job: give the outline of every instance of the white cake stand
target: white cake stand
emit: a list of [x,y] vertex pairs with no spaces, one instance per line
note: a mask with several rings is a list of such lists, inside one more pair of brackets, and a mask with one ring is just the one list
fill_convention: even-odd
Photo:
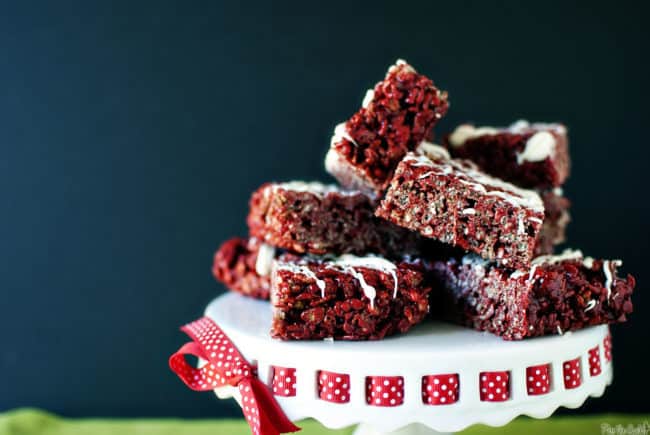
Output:
[[[600,397],[612,379],[612,364],[604,358],[603,342],[609,333],[607,326],[592,327],[576,332],[515,342],[504,341],[495,336],[448,324],[432,322],[419,325],[407,334],[373,342],[305,341],[284,342],[269,338],[271,311],[268,303],[229,293],[216,298],[206,309],[206,315],[216,321],[250,363],[257,362],[260,379],[271,385],[272,367],[295,367],[296,396],[275,398],[291,421],[314,418],[326,427],[334,429],[357,425],[356,435],[383,434],[429,434],[458,431],[478,423],[494,426],[505,425],[520,414],[538,418],[547,418],[559,407],[578,408],[589,396]],[[366,403],[365,381],[367,376],[402,376],[404,380],[404,403],[395,407],[376,407]],[[460,388],[458,402],[442,406],[432,406],[422,402],[422,377],[429,374],[458,373]],[[320,399],[317,392],[317,373],[321,370],[350,374],[350,402],[343,404],[331,403]],[[480,401],[479,373],[490,371],[510,371],[510,399],[504,402]],[[551,363],[551,384],[549,393],[542,395],[528,395],[526,381],[526,367]],[[564,362],[580,358],[582,383],[578,388],[565,389],[563,368]],[[599,348],[602,371],[597,375],[590,375],[588,350]],[[229,388],[215,391],[220,398],[237,397],[236,390]]]

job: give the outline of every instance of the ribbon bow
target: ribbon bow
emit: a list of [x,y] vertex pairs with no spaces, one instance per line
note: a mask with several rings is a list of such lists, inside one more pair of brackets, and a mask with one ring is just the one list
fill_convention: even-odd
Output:
[[[270,390],[257,376],[256,367],[246,361],[223,331],[210,318],[204,317],[180,328],[193,340],[184,345],[169,358],[169,366],[190,389],[197,391],[207,391],[226,386],[236,387],[242,396],[241,405],[246,419],[254,435],[276,435],[300,430],[286,416],[274,398]],[[195,368],[186,362],[185,355],[192,355],[208,362],[200,368]]]

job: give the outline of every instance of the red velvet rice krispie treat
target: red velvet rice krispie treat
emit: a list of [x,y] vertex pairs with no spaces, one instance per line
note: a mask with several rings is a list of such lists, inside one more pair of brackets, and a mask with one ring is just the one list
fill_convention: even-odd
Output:
[[212,272],[215,278],[231,290],[238,292],[247,296],[263,299],[269,299],[270,279],[270,267],[275,255],[274,249],[262,243],[257,239],[232,238],[222,244],[214,256]]
[[570,174],[570,163],[566,126],[559,124],[529,123],[525,121],[519,121],[506,128],[482,127],[478,128],[470,124],[464,124],[457,127],[443,142],[453,157],[472,160],[485,172],[522,187],[544,189],[561,186]]
[[422,140],[431,138],[433,126],[444,116],[448,108],[447,93],[439,90],[430,79],[418,73],[404,61],[400,60],[390,68],[384,80],[376,84],[373,90],[368,90],[362,104],[362,108],[346,122],[338,125],[331,140],[331,145],[325,161],[326,170],[331,174],[345,187],[363,190],[368,193],[382,193],[388,183],[397,164],[408,151],[414,149]]
[[566,239],[566,228],[570,220],[570,215],[569,211],[570,205],[570,201],[564,196],[560,188],[556,188],[551,190],[541,192],[540,195],[543,201],[545,211],[544,216],[544,220],[534,252],[534,256],[552,254],[556,245],[563,243]]
[[377,340],[389,335],[405,332],[428,316],[429,308],[428,297],[430,290],[424,264],[418,261],[402,261],[394,263],[376,256],[359,257],[345,255],[334,259],[305,258],[300,260],[281,258],[274,263],[271,286],[271,303],[274,311],[271,333],[273,337],[286,340],[317,340],[324,339],[347,340]]
[[418,239],[417,235],[375,217],[374,212],[378,201],[359,191],[346,191],[336,186],[317,183],[290,182],[288,183],[269,183],[262,186],[251,196],[248,224],[250,235],[270,245],[289,250],[301,254],[307,253],[316,255],[352,253],[360,255],[371,253],[392,257],[414,252],[417,247]]
[[633,309],[631,298],[635,285],[635,279],[629,274],[625,279],[617,275],[617,269],[622,263],[618,260],[598,260],[582,256],[581,252],[567,250],[562,255],[537,257],[527,271],[513,271],[488,262],[475,255],[466,256],[461,261],[453,260],[434,263],[433,270],[440,283],[441,295],[435,294],[436,300],[443,305],[444,316],[448,319],[481,331],[488,331],[509,340],[552,334],[559,334],[593,325],[625,322]]
[[471,162],[450,159],[445,149],[434,144],[422,144],[418,149],[421,154],[408,153],[399,165],[385,197],[376,211],[376,215],[394,223],[424,235],[478,254],[487,259],[494,260],[510,268],[525,268],[530,264],[544,217],[544,208],[542,200],[536,192],[522,189],[482,173]]

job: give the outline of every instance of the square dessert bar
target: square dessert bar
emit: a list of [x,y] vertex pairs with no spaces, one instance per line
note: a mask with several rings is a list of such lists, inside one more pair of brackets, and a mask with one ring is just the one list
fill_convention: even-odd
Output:
[[317,183],[290,182],[264,184],[251,196],[248,224],[250,235],[270,245],[301,254],[306,253],[318,255],[352,253],[362,255],[370,252],[387,256],[400,256],[405,253],[413,253],[417,246],[418,240],[417,235],[374,216],[377,200],[359,191],[346,191],[336,186]]
[[552,254],[556,245],[563,243],[566,239],[566,228],[571,219],[569,211],[571,203],[563,194],[561,188],[553,188],[555,189],[539,192],[543,202],[545,211],[544,216],[544,220],[534,252],[534,256]]
[[255,298],[265,299],[269,298],[271,264],[276,254],[274,248],[261,242],[257,239],[232,238],[222,244],[214,256],[212,271],[215,278],[231,290]]
[[567,134],[565,126],[560,124],[529,123],[525,121],[519,121],[506,128],[478,127],[468,124],[458,126],[443,142],[453,157],[471,160],[487,173],[513,183],[522,187],[544,189],[560,186],[567,179],[570,169]]
[[396,224],[418,232],[423,235],[472,252],[511,268],[525,268],[530,264],[544,217],[544,206],[541,198],[536,192],[522,189],[482,173],[471,162],[450,159],[446,150],[440,146],[424,143],[418,149],[421,154],[408,153],[398,166],[385,197],[376,211],[376,215]]
[[447,93],[439,90],[430,79],[418,73],[403,60],[399,60],[396,64],[390,67],[384,80],[366,93],[361,109],[346,122],[338,125],[331,140],[331,145],[325,161],[326,170],[331,174],[345,187],[362,190],[368,193],[382,193],[388,183],[397,164],[408,151],[413,149],[423,140],[431,137],[433,127],[445,114],[448,108]]
[[579,329],[592,325],[624,322],[633,309],[631,295],[635,286],[635,279],[629,275],[625,278],[617,276],[617,269],[622,263],[618,260],[598,260],[582,256],[581,251],[566,251],[560,256],[544,256],[536,258],[529,269],[524,271],[513,271],[488,262],[475,255],[464,256],[460,261],[453,259],[446,262],[435,262],[432,269],[440,284],[439,289],[443,294],[436,294],[437,300],[442,306],[442,315],[448,319],[481,331],[488,331],[509,340],[517,340],[529,337],[551,334],[561,334],[566,331]]
[[329,259],[309,257],[298,259],[279,258],[274,262],[271,283],[271,302],[273,313],[271,336],[286,340],[309,340],[324,339],[347,340],[376,340],[392,334],[403,333],[427,317],[429,310],[428,299],[430,288],[425,277],[425,265],[419,261],[402,261],[395,263],[373,256],[360,257],[346,255]]

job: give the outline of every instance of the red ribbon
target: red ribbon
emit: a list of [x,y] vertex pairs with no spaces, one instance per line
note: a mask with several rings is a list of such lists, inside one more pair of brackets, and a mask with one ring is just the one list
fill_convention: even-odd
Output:
[[[227,386],[237,387],[242,397],[241,405],[246,419],[254,435],[277,435],[284,433],[300,431],[286,416],[274,398],[270,390],[257,376],[256,367],[247,362],[224,332],[210,318],[204,317],[181,328],[193,341],[184,345],[169,358],[169,366],[190,389],[197,391],[208,391]],[[202,367],[197,369],[186,362],[185,355],[192,355],[208,362]]]

